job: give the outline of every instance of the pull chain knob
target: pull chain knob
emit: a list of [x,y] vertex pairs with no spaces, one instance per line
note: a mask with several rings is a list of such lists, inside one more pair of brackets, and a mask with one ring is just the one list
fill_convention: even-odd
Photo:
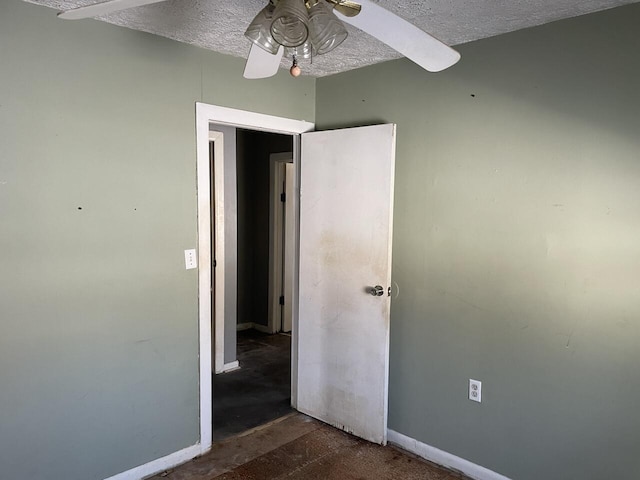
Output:
[[301,70],[299,66],[298,65],[296,56],[294,54],[293,59],[293,63],[291,69],[290,67],[290,72],[291,76],[296,77],[297,77],[301,74]]

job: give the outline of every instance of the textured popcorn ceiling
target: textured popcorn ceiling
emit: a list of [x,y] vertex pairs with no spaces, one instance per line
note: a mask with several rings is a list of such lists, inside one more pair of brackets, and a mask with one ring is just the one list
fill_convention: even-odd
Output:
[[[399,0],[376,0],[380,5],[410,21],[429,33],[452,46],[487,37],[626,4],[635,3],[640,0]],[[125,10],[99,18],[106,22],[162,36],[222,53],[246,58],[250,45],[243,35],[246,28],[257,12],[267,4],[267,0],[167,0],[161,3]],[[320,77],[400,57],[398,53],[376,40],[347,24],[349,36],[344,43],[328,54],[314,58],[312,66],[306,61],[300,61],[304,74]],[[29,2],[61,10],[96,3],[96,0],[24,0]],[[289,60],[283,60],[282,67],[289,68]]]

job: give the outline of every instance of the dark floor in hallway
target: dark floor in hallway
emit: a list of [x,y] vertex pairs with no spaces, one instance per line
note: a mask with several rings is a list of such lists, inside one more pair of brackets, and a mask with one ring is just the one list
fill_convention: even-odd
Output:
[[256,429],[215,444],[211,452],[172,470],[152,478],[156,480],[276,480],[280,479],[299,480],[462,480],[466,477],[441,468],[400,450],[369,443],[296,412]]
[[263,424],[286,414],[292,410],[290,406],[290,353],[291,337],[287,335],[269,335],[253,330],[238,331],[237,354],[241,369],[223,374],[213,375],[213,394],[214,398],[213,421],[214,443],[231,436]]

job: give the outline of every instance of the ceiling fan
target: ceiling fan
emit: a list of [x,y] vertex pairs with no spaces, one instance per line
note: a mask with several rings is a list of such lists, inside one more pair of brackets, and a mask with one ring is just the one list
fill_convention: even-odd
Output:
[[[243,77],[253,79],[270,77],[276,74],[283,56],[291,57],[293,64],[290,71],[293,76],[301,75],[297,60],[327,53],[342,43],[347,38],[347,32],[342,22],[350,24],[381,41],[431,73],[441,71],[456,63],[461,58],[459,53],[414,25],[380,6],[373,0],[361,0],[357,3],[351,0],[269,0],[268,4],[258,13],[245,32],[245,36],[252,42]],[[157,3],[166,0],[107,0],[102,2],[65,11],[57,15],[64,19],[80,19],[104,15],[117,11]]]

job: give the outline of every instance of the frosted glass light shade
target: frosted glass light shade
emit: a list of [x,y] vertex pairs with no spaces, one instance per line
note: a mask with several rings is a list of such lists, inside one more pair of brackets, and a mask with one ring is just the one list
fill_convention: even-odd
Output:
[[244,35],[256,45],[268,52],[275,55],[277,52],[280,46],[274,39],[271,34],[270,30],[273,19],[273,15],[275,8],[273,4],[269,3],[266,7],[259,12],[246,30]]
[[308,23],[309,15],[305,4],[305,0],[279,0],[273,14],[273,21],[271,25],[271,34],[275,41],[285,47],[297,47],[305,43],[309,35]]
[[329,8],[324,0],[320,0],[309,9],[309,34],[311,42],[317,54],[321,55],[332,50],[342,43],[348,37],[348,32],[342,23]]

